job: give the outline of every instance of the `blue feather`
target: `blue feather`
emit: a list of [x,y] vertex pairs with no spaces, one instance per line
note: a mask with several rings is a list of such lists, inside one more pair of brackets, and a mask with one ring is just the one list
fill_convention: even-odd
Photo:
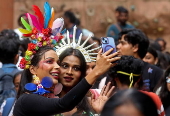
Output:
[[66,34],[66,28],[61,32],[62,36],[65,32]]
[[32,83],[28,83],[25,85],[25,89],[31,91],[32,91],[36,90],[37,86],[37,85]]
[[44,23],[45,21],[44,25],[44,28],[47,28],[48,26],[49,20],[50,22],[51,14],[51,8],[48,2],[45,2],[44,6],[44,10],[45,14],[44,15],[45,19]]
[[42,83],[42,86],[46,88],[50,88],[53,84],[53,82],[51,78],[49,77],[44,77],[42,80],[41,85]]

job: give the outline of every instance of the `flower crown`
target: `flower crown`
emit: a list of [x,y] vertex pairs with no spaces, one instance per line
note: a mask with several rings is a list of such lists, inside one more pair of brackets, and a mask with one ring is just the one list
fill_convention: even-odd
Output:
[[28,44],[28,47],[26,52],[25,53],[25,57],[21,59],[19,66],[22,69],[28,69],[30,66],[32,57],[40,47],[49,45],[50,46],[54,47],[55,46],[60,42],[63,37],[62,33],[63,34],[64,34],[66,30],[65,29],[61,32],[62,29],[64,24],[64,19],[62,18],[56,18],[58,19],[54,20],[54,16],[55,15],[54,10],[55,9],[51,8],[48,2],[45,2],[44,7],[44,17],[38,6],[34,5],[33,4],[33,9],[35,13],[35,15],[29,14],[31,13],[26,13],[26,16],[28,20],[29,24],[21,17],[21,21],[24,26],[26,29],[19,28],[21,29],[19,29],[22,34],[23,32],[23,37],[30,37],[31,39],[31,43]]
[[56,45],[56,52],[58,56],[65,50],[68,48],[78,49],[83,55],[86,61],[87,62],[91,62],[96,61],[96,57],[93,55],[97,55],[99,53],[93,53],[93,51],[97,50],[102,47],[97,47],[93,49],[90,50],[88,49],[97,43],[95,42],[92,44],[88,46],[84,47],[87,42],[92,36],[93,35],[89,35],[87,39],[85,40],[83,44],[80,45],[82,37],[82,32],[80,35],[77,44],[75,41],[76,31],[77,27],[75,25],[73,28],[73,40],[71,44],[70,41],[71,41],[69,35],[69,31],[67,31],[67,44],[63,38],[57,47]]

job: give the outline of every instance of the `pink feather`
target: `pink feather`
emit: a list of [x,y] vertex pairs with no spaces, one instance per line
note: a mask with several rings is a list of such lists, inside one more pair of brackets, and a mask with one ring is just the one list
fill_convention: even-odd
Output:
[[37,28],[37,31],[38,29],[41,33],[43,27],[42,26],[36,16],[33,15],[29,13],[26,14],[29,14],[30,18],[31,18],[33,26],[36,28]]
[[33,30],[33,24],[30,16],[29,13],[26,13],[26,17],[28,18],[29,23]]

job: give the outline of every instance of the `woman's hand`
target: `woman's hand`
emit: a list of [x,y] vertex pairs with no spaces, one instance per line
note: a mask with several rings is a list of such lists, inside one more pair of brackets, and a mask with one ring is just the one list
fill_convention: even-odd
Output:
[[97,75],[99,75],[99,76],[103,74],[111,67],[116,65],[116,63],[112,63],[120,59],[120,57],[118,57],[117,58],[118,52],[116,52],[112,54],[110,54],[113,50],[113,48],[111,48],[111,49],[102,54],[102,48],[98,53],[97,58],[96,65],[94,69]]
[[107,85],[106,87],[106,85],[103,87],[101,92],[100,93],[99,97],[95,98],[95,96],[92,92],[91,103],[91,105],[95,112],[99,114],[102,110],[103,108],[103,107],[109,98],[112,96],[113,92],[113,91],[115,87],[113,85],[110,89],[110,85],[111,83],[110,81]]
[[117,57],[118,53],[119,52],[116,52],[112,54],[110,54],[113,50],[113,48],[111,48],[111,49],[107,51],[103,54],[102,53],[102,48],[98,53],[97,57],[96,66],[94,68],[85,78],[89,84],[93,84],[96,80],[97,78],[103,74],[110,68],[111,68],[111,67],[116,65],[116,63],[112,63],[120,59],[120,57]]

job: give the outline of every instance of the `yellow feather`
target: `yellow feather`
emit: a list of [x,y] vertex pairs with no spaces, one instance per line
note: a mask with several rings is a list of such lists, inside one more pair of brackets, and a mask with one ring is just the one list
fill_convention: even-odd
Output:
[[25,29],[19,28],[19,31],[24,34],[30,34],[32,32]]
[[53,23],[54,21],[54,17],[55,13],[53,7],[52,10],[50,11],[52,11],[50,20],[48,24],[48,27],[51,28],[52,28]]

